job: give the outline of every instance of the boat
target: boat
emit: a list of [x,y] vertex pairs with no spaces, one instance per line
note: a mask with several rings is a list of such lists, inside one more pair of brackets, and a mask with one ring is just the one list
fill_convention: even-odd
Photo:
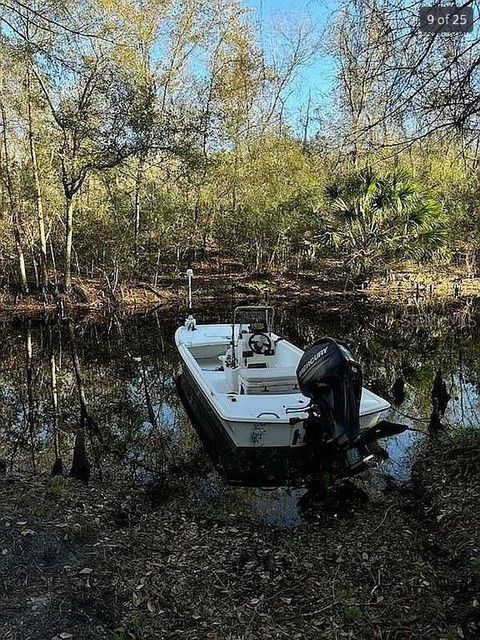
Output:
[[274,332],[274,308],[270,306],[239,306],[235,310],[230,324],[198,324],[191,311],[191,276],[189,276],[189,314],[185,323],[176,330],[175,341],[181,360],[181,373],[179,384],[182,400],[192,420],[201,426],[205,437],[225,451],[232,451],[247,460],[250,473],[257,466],[268,471],[268,459],[301,462],[306,470],[333,469],[342,475],[350,476],[364,470],[372,455],[369,447],[375,440],[402,432],[406,427],[380,419],[390,406],[389,402],[363,387],[361,368],[344,344],[330,337],[322,337],[304,351]]

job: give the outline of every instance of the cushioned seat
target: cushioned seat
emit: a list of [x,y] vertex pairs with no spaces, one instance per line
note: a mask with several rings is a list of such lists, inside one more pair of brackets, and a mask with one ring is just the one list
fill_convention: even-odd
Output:
[[264,382],[268,380],[277,381],[292,381],[296,385],[297,379],[295,374],[291,367],[274,367],[270,368],[246,368],[241,370],[240,375],[241,377],[250,382]]
[[273,367],[271,368],[248,368],[242,369],[239,373],[239,380],[242,392],[247,394],[264,393],[283,393],[298,390],[298,381],[295,372],[289,367]]

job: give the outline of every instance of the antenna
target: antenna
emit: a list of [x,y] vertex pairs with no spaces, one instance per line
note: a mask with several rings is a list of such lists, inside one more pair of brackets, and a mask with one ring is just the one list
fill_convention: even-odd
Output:
[[235,344],[234,336],[235,324],[235,309],[234,305],[235,299],[235,281],[236,280],[232,279],[231,290],[232,322],[231,346],[232,348],[232,368],[236,367]]
[[193,314],[192,309],[192,280],[194,275],[193,271],[190,267],[186,272],[186,275],[188,279],[188,316],[185,321],[185,326],[187,330],[192,331],[196,330],[196,320]]
[[186,275],[188,279],[188,308],[189,314],[192,314],[192,285],[193,271],[190,267],[186,272]]

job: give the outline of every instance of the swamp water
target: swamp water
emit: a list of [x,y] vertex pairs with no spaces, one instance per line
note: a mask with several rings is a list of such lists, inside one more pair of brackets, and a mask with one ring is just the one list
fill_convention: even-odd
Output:
[[[175,382],[180,362],[172,338],[184,315],[172,310],[132,316],[113,316],[107,319],[78,317],[74,320],[46,319],[14,320],[0,324],[0,456],[9,472],[50,472],[58,451],[67,473],[70,467],[76,431],[82,423],[86,426],[88,455],[92,464],[92,477],[107,482],[163,487],[163,499],[216,520],[248,519],[264,524],[291,527],[308,520],[302,507],[307,489],[300,487],[282,487],[267,490],[260,487],[232,487],[214,466],[179,399]],[[368,488],[379,485],[388,477],[398,481],[407,480],[416,442],[424,436],[431,410],[431,389],[436,372],[440,369],[451,398],[442,423],[477,427],[479,423],[480,399],[480,313],[468,306],[442,312],[419,308],[384,309],[358,302],[348,307],[277,309],[276,332],[301,347],[326,334],[346,341],[364,369],[364,385],[397,405],[387,417],[415,428],[382,443],[389,455],[365,482]],[[198,311],[200,322],[228,322],[231,316],[229,306]],[[401,377],[405,381],[404,397],[392,397],[392,384]],[[414,421],[406,416],[416,416],[423,421]]]

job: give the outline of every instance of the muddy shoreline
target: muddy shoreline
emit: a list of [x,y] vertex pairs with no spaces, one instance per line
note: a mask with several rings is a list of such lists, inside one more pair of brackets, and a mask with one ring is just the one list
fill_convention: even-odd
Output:
[[[480,297],[480,278],[466,277],[459,269],[435,273],[419,268],[407,271],[401,266],[380,276],[355,284],[343,276],[338,276],[338,261],[325,261],[319,272],[304,272],[293,274],[240,275],[233,273],[213,274],[204,269],[200,269],[194,280],[194,300],[199,307],[214,303],[218,300],[257,303],[267,302],[289,306],[295,305],[338,304],[359,301],[365,301],[379,304],[445,306],[456,306]],[[127,313],[139,313],[157,308],[186,307],[186,278],[180,275],[160,277],[156,283],[134,282],[119,285],[113,289],[100,280],[75,280],[70,294],[51,292],[45,296],[36,293],[21,295],[12,291],[0,291],[0,319],[19,316],[34,316],[57,313],[108,313],[117,310]]]
[[[164,487],[159,501],[147,490],[95,483],[87,487],[62,478],[15,476],[1,479],[0,565],[2,569],[0,628],[2,637],[9,640],[66,638],[108,640],[163,638],[214,639],[326,638],[473,639],[479,636],[480,539],[478,524],[480,498],[478,433],[465,445],[465,435],[456,431],[420,448],[410,485],[387,482],[384,487],[360,486],[369,498],[311,503],[311,524],[287,530],[238,520],[234,515],[223,520],[191,513],[177,502],[178,486],[189,477],[176,478],[177,489]],[[459,462],[458,451],[468,448],[471,463],[466,471]]]

